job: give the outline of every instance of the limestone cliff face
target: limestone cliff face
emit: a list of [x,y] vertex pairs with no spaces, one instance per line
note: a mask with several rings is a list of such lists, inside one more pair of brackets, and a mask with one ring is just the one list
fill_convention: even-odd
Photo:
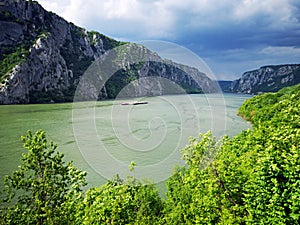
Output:
[[300,64],[291,64],[288,65],[264,66],[259,69],[247,72],[244,73],[240,79],[233,81],[233,82],[230,88],[231,92],[237,93],[252,94],[256,94],[262,92],[274,92],[284,87],[294,85],[300,82]]
[[[0,101],[2,104],[23,103],[50,101],[58,101],[56,102],[70,101],[72,97],[72,90],[78,81],[79,77],[90,63],[105,52],[104,40],[110,39],[95,33],[89,33],[85,30],[65,21],[64,19],[52,13],[47,12],[36,2],[18,0],[3,0],[0,5],[1,15],[0,25],[1,29],[0,36],[2,69],[1,72]],[[111,40],[111,45],[117,45],[118,42]],[[10,64],[15,64],[10,70]],[[6,60],[8,65],[2,63]],[[7,72],[2,68],[7,67]]]
[[78,101],[111,98],[122,98],[146,96],[155,96],[169,94],[202,93],[211,93],[219,91],[217,83],[208,78],[204,73],[200,73],[198,69],[163,59],[143,46],[132,43],[128,43],[106,52],[103,56],[94,61],[81,78],[79,88],[77,88],[76,97]]
[[[37,2],[21,0],[1,0],[0,6],[0,104],[7,104],[47,102],[63,102],[72,101],[77,86],[84,73],[90,65],[112,49],[125,44],[112,39],[96,32],[89,32],[66,21],[55,14],[44,10]],[[118,70],[114,76],[109,79],[99,93],[99,99],[114,98],[119,90],[134,79],[147,76],[159,76],[170,80],[182,86],[188,92],[216,92],[216,85],[206,75],[193,68],[173,63],[167,63],[158,56],[142,46],[134,45],[138,50],[147,52],[148,61],[131,65],[130,54],[117,53],[115,65]],[[156,94],[163,94],[162,92]]]

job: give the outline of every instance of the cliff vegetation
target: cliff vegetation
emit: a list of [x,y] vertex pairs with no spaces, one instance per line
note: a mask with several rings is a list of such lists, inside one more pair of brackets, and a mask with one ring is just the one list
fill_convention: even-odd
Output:
[[287,64],[285,65],[274,65],[262,66],[261,68],[251,71],[245,72],[242,77],[236,80],[231,83],[231,87],[229,87],[229,92],[237,93],[250,94],[256,94],[268,92],[275,92],[285,87],[292,86],[300,83],[300,64]]
[[[119,91],[131,82],[140,78],[153,76],[166,78],[180,86],[188,93],[209,93],[217,91],[216,84],[204,74],[194,68],[191,68],[171,62],[167,63],[154,53],[150,51],[143,46],[117,41],[98,32],[84,29],[68,22],[54,13],[46,11],[36,1],[16,0],[3,0],[0,5],[0,104],[37,103],[72,102],[79,83],[88,68],[114,49],[116,50],[110,55],[116,55],[112,59],[110,67],[113,72],[109,81],[97,94],[98,99],[114,98],[118,95]],[[145,60],[136,61],[134,54],[138,55],[147,53]],[[87,91],[81,94],[87,94],[86,99],[91,99],[97,93],[91,93]],[[148,89],[149,83],[144,87],[142,83],[137,82],[141,89]],[[164,94],[162,90],[154,95]],[[151,86],[164,86],[156,83]],[[98,80],[105,79],[99,75]],[[126,45],[123,49],[119,47]],[[142,92],[137,94],[146,94]]]

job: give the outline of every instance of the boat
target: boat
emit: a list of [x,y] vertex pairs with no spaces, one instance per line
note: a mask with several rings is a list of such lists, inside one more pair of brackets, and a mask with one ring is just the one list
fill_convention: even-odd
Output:
[[148,104],[148,102],[146,101],[135,101],[137,102],[133,102],[133,105]]
[[122,102],[121,105],[135,105],[148,104],[148,102],[146,101],[134,101],[132,102]]

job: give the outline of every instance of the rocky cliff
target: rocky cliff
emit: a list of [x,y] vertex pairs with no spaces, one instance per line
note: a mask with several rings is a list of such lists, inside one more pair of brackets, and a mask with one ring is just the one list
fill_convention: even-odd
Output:
[[290,64],[288,65],[278,65],[264,66],[256,70],[245,72],[240,79],[233,81],[229,90],[234,93],[255,94],[262,92],[275,92],[284,87],[294,85],[300,83],[300,64]]
[[[97,32],[90,32],[64,20],[56,14],[45,11],[36,1],[14,0],[1,0],[0,5],[0,104],[59,102],[73,101],[74,93],[81,78],[92,63],[98,60],[113,49],[126,45],[125,49],[132,48],[128,52],[118,49],[115,53],[112,67],[119,68],[107,81],[99,93],[98,99],[112,98],[116,97],[119,91],[125,86],[141,77],[154,76],[163,77],[179,85],[189,93],[215,92],[217,90],[215,82],[211,81],[207,76],[196,69],[164,60],[144,47],[139,45],[125,43],[116,41]],[[146,52],[147,57],[142,60],[133,62],[130,54],[134,48],[134,53],[139,52]],[[148,94],[144,90],[134,94],[139,95]],[[159,93],[149,93],[152,94],[164,94],[163,90]]]

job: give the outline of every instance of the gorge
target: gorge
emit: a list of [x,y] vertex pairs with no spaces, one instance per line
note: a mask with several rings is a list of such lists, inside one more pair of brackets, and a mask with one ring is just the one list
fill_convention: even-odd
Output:
[[[150,76],[162,77],[178,85],[188,93],[210,93],[218,91],[216,83],[209,78],[205,74],[194,68],[163,59],[143,46],[135,44],[120,42],[94,31],[89,31],[68,22],[56,14],[47,11],[35,1],[15,0],[3,0],[0,5],[0,69],[0,104],[39,103],[72,102],[76,88],[81,78],[90,65],[109,52],[114,51],[111,68],[119,68],[106,82],[98,94],[97,99],[106,99],[115,98],[119,91],[131,82],[140,78]],[[156,93],[149,93],[141,91],[135,95],[159,95],[164,94],[163,88]],[[87,90],[87,98],[94,97]],[[133,59],[136,55],[140,57],[138,61]],[[139,82],[140,89],[144,89]],[[99,76],[97,80],[103,80]],[[157,86],[157,83],[151,85]]]

